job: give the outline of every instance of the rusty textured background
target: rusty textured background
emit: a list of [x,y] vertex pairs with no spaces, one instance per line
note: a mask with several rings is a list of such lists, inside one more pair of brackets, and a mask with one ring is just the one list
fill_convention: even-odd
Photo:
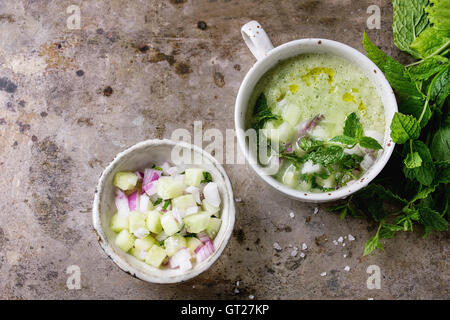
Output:
[[[0,1],[0,298],[14,299],[43,298],[107,298],[166,299],[231,298],[308,299],[332,299],[449,298],[449,233],[432,234],[424,240],[420,229],[386,242],[386,251],[362,258],[362,246],[376,226],[361,220],[340,220],[336,215],[325,212],[323,207],[314,215],[314,205],[292,201],[277,194],[260,180],[244,165],[226,165],[238,202],[235,232],[221,258],[208,272],[182,285],[152,285],[133,278],[119,270],[103,253],[97,243],[91,227],[91,204],[97,179],[103,169],[116,153],[137,142],[149,138],[169,138],[176,127],[192,130],[194,120],[203,120],[203,128],[233,129],[233,113],[235,97],[244,75],[255,61],[241,39],[240,26],[254,18],[262,24],[275,45],[303,37],[322,37],[341,41],[361,50],[362,33],[366,27],[367,7],[374,3],[381,7],[381,29],[367,31],[376,44],[395,57],[405,59],[392,43],[392,9],[389,0],[296,0],[252,1],[248,0],[92,1]],[[372,264],[380,266],[382,273],[381,290],[368,290],[366,268]],[[81,267],[82,290],[68,290],[66,268],[73,264]],[[71,4],[81,5],[81,30],[68,30],[66,8]],[[307,243],[306,258],[291,257],[289,245],[300,247],[302,243]],[[336,246],[331,241],[350,233],[356,237],[355,241]],[[281,245],[282,251],[273,250],[274,241]],[[289,217],[291,210],[296,214],[294,220]],[[346,264],[352,269],[344,272]]]

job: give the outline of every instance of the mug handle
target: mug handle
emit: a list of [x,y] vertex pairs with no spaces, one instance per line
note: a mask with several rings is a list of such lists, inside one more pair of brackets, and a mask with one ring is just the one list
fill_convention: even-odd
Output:
[[245,24],[241,29],[241,33],[244,40],[246,44],[250,50],[257,60],[261,60],[266,56],[268,52],[274,48],[267,34],[262,28],[258,22],[253,20]]

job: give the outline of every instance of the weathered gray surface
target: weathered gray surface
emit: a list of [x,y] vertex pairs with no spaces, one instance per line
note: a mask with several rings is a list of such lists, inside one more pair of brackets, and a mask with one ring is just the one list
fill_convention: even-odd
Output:
[[[381,30],[370,30],[369,34],[375,42],[392,55],[401,56],[393,46],[391,29],[392,9],[388,0],[254,1],[235,0],[185,1],[81,1],[81,30],[69,30],[66,26],[68,1],[0,1],[0,7],[0,104],[0,298],[102,298],[163,299],[234,298],[305,299],[331,299],[450,298],[448,233],[434,234],[422,241],[420,231],[402,235],[387,243],[385,252],[361,258],[363,243],[373,232],[373,226],[364,221],[340,219],[322,210],[313,215],[314,205],[295,202],[277,194],[260,180],[244,165],[226,165],[236,196],[243,200],[237,206],[235,233],[223,255],[209,271],[183,285],[152,285],[133,278],[119,270],[100,249],[91,228],[91,207],[95,185],[102,170],[113,157],[127,146],[148,138],[169,138],[176,127],[192,130],[194,120],[203,120],[203,128],[233,129],[234,102],[241,80],[255,61],[241,40],[240,26],[252,19],[258,19],[276,45],[302,37],[320,37],[338,40],[362,50],[361,40],[367,17],[366,8],[375,3],[382,8]],[[72,264],[81,266],[82,290],[67,290],[65,269]],[[383,276],[380,290],[368,290],[366,268],[372,264],[380,266]],[[289,245],[300,247],[303,242],[308,245],[305,259],[291,257]],[[333,245],[332,240],[350,233],[357,239],[344,247]],[[284,248],[279,254],[272,248],[276,241]],[[199,20],[207,23],[206,31],[196,27]],[[104,90],[109,86],[114,90],[110,96],[105,96]],[[137,49],[148,44],[149,50],[142,52]],[[352,268],[349,272],[343,271],[346,264]],[[84,70],[84,75],[78,76],[76,70]],[[288,217],[291,211],[295,212],[295,219]],[[239,280],[239,293],[234,291]]]

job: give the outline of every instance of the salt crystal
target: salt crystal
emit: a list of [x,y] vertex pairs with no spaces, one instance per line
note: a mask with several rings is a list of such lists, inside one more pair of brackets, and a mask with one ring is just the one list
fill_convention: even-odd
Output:
[[240,292],[238,288],[235,288],[234,291],[235,294],[238,294]]
[[347,254],[344,254],[343,257],[346,258],[347,256]]
[[327,273],[325,272],[323,272],[319,275],[323,277],[326,276]]
[[282,249],[278,242],[275,242],[273,245],[274,249],[278,251],[281,251]]
[[350,234],[348,236],[348,240],[350,241],[354,241],[355,239],[355,237]]
[[344,243],[341,245],[344,247],[347,245]]
[[254,295],[249,295],[249,299],[253,300],[254,299]]
[[242,202],[242,199],[240,198],[235,198],[235,201],[238,202]]
[[338,242],[335,240],[333,240],[333,244],[336,245],[338,245]]
[[295,216],[296,215],[292,212],[289,213],[291,214],[289,214],[291,218],[294,218]]
[[368,298],[368,300],[375,300],[372,298]]
[[345,266],[344,270],[346,271],[350,271],[350,267],[349,266]]
[[312,213],[317,214],[319,210],[317,206],[316,208],[315,206],[314,211],[314,212]]
[[298,253],[298,248],[297,247],[293,247],[295,248],[291,251],[290,255],[293,257],[295,257]]
[[304,244],[303,242],[302,246],[302,250],[306,250],[308,248],[305,242]]
[[305,255],[302,251],[300,254],[301,259],[302,258],[306,257],[305,256]]
[[341,237],[339,237],[337,241],[340,243],[342,243],[344,239],[343,239],[342,235]]
[[236,284],[236,286],[239,286],[239,283],[241,282],[237,281]]

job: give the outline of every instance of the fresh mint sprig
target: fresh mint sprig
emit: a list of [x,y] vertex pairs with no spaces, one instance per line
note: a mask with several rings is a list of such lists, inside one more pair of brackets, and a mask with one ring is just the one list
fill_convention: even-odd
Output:
[[[390,126],[392,138],[400,152],[394,152],[391,160],[381,175],[372,184],[356,193],[344,203],[331,207],[329,211],[337,211],[344,217],[350,210],[379,223],[376,234],[366,242],[363,255],[368,255],[376,249],[385,250],[380,240],[392,238],[399,231],[413,231],[414,224],[424,227],[424,236],[433,231],[443,231],[448,230],[450,191],[448,187],[450,180],[450,118],[449,114],[450,74],[450,63],[448,57],[450,49],[450,15],[447,9],[448,1],[440,0],[393,0],[394,17],[393,22],[394,42],[397,47],[413,56],[417,61],[405,66],[390,57],[372,43],[364,32],[363,44],[369,58],[380,68],[395,91],[400,111],[394,115]],[[382,205],[386,201],[397,209],[389,211]]]

